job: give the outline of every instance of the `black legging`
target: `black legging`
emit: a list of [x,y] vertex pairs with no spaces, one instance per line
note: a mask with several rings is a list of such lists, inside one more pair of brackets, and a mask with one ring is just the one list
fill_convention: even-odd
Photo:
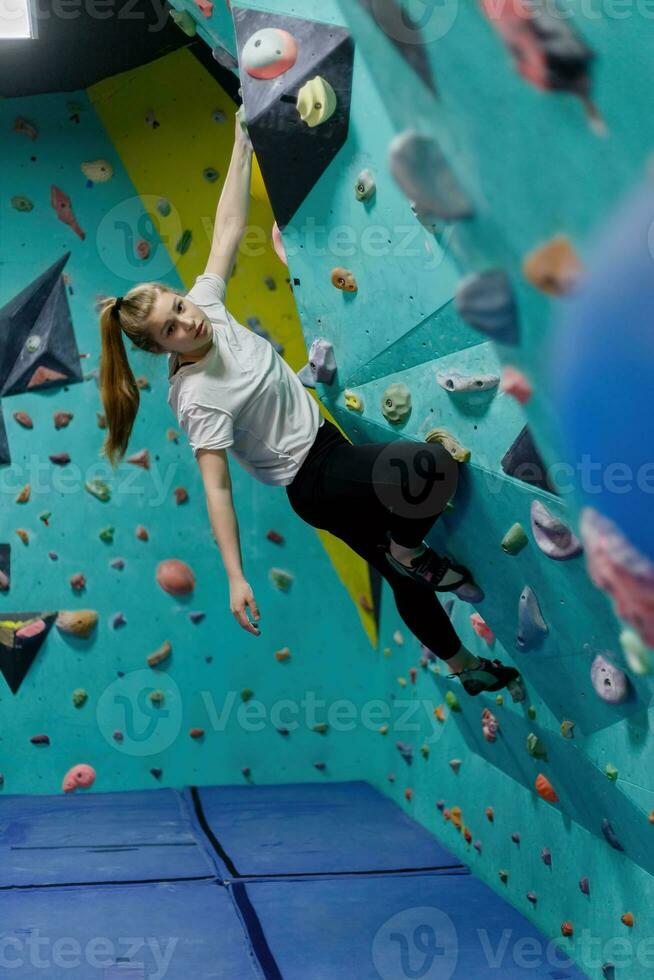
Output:
[[391,585],[399,614],[413,634],[440,659],[448,660],[460,650],[461,642],[434,592],[428,587],[396,571],[385,558],[389,533],[397,544],[407,547],[418,547],[457,488],[458,464],[441,445],[402,440],[385,443],[351,444],[329,420],[325,419],[313,445],[293,481],[286,489],[293,510],[307,523],[336,535],[379,572]]

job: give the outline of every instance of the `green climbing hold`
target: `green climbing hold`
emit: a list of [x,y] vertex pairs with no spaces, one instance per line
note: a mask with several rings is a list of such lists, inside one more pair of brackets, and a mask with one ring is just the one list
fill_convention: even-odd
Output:
[[11,198],[11,204],[14,209],[21,212],[28,212],[32,210],[34,206],[32,202],[28,197],[18,195]]
[[547,760],[547,753],[544,745],[538,736],[534,733],[529,733],[527,740],[527,750],[532,757],[539,759]]
[[99,538],[104,542],[109,543],[113,543],[114,537],[115,528],[110,525],[102,529],[99,533]]
[[498,875],[500,879],[503,883],[507,883],[509,876],[509,875],[508,871],[504,870],[499,870]]
[[192,231],[187,228],[182,234],[176,244],[175,248],[178,254],[182,255],[186,253],[190,245],[192,238]]
[[618,775],[618,771],[616,767],[611,763],[607,763],[604,771],[607,778],[613,781],[617,781]]
[[183,11],[171,10],[170,15],[173,20],[180,29],[189,37],[194,37],[197,32],[197,26],[196,22],[190,13],[185,10]]
[[563,720],[561,723],[561,733],[564,738],[572,739],[574,736],[574,732],[575,722],[568,720]]
[[528,538],[521,524],[515,523],[509,529],[502,540],[501,545],[502,549],[508,554],[515,555],[519,553],[528,543]]
[[620,642],[630,670],[637,675],[645,675],[652,673],[652,655],[635,631],[627,628],[620,633]]
[[210,183],[214,183],[218,179],[219,175],[218,171],[212,167],[208,167],[203,170],[203,177],[206,181]]
[[326,723],[318,723],[313,726],[313,731],[323,734],[327,732],[330,726]]
[[243,702],[247,702],[253,697],[254,693],[251,689],[246,688],[241,691],[241,698]]
[[85,488],[87,491],[98,499],[104,502],[108,501],[111,497],[111,492],[108,484],[102,479],[97,478],[92,480],[85,482]]
[[83,688],[78,688],[73,691],[72,696],[72,700],[74,705],[79,708],[84,705],[88,698],[87,692]]
[[503,695],[499,694],[497,694],[495,700],[497,705],[502,706],[504,703],[504,699]]
[[165,698],[164,692],[160,690],[152,690],[149,695],[149,699],[152,703],[156,704],[160,704],[164,702]]
[[528,708],[527,712],[528,716],[531,720],[535,720],[537,714],[536,709],[533,705]]
[[51,516],[51,512],[49,511],[44,511],[39,514],[39,519],[47,526],[49,520]]
[[427,744],[423,744],[420,750],[421,754],[425,759],[429,758],[430,750],[429,751],[429,746]]
[[287,591],[289,590],[293,580],[293,576],[289,573],[279,568],[271,568],[269,574],[270,579],[275,586],[282,591]]
[[455,694],[451,691],[447,691],[445,695],[445,700],[447,704],[451,711],[456,712],[460,712],[461,708],[458,700]]

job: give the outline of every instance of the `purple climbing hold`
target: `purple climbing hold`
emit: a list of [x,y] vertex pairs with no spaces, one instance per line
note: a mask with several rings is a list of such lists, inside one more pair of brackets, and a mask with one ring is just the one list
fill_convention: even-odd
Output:
[[323,338],[316,338],[312,343],[309,354],[309,366],[314,381],[326,384],[332,384],[337,368],[336,361],[332,344],[327,340]]
[[198,623],[202,621],[205,617],[206,613],[198,611],[193,611],[188,613],[188,618],[194,623]]
[[591,678],[594,689],[598,696],[608,703],[613,704],[623,703],[629,696],[629,681],[626,674],[619,668],[611,663],[600,654],[598,654],[591,665]]
[[437,801],[436,806],[438,810],[442,812],[444,809],[445,805],[445,801],[441,799]]
[[460,282],[457,289],[455,304],[460,316],[473,327],[495,340],[505,344],[517,344],[519,339],[518,312],[510,281],[506,273],[500,269],[494,269],[467,277]]
[[326,766],[326,762],[316,762],[315,761],[314,766],[317,770],[321,771],[325,770]]
[[156,767],[150,770],[151,773],[154,778],[159,779],[160,779],[164,771],[160,768],[156,768]]
[[541,858],[544,864],[548,866],[552,866],[552,860],[551,851],[546,847],[541,850]]
[[125,563],[122,558],[116,558],[111,560],[110,565],[113,569],[122,570],[124,567]]
[[413,760],[413,745],[399,741],[396,742],[396,746],[402,757],[407,763],[407,764],[411,764]]
[[529,586],[525,586],[520,596],[518,617],[519,625],[516,647],[523,652],[531,650],[540,644],[549,631],[547,625],[544,620],[536,597],[533,591]]
[[407,197],[423,215],[429,215],[447,221],[469,218],[474,214],[474,209],[462,189],[436,141],[429,135],[413,130],[408,130],[399,134],[392,142],[389,148],[390,169],[396,181]]
[[602,831],[608,843],[615,849],[619,851],[625,851],[617,836],[609,820],[605,818],[602,822]]
[[601,969],[605,980],[615,980],[615,968],[614,964],[608,962],[603,964]]
[[476,840],[475,842],[474,840],[473,847],[479,852],[477,853],[481,853],[482,849],[482,843],[480,840]]
[[582,877],[579,882],[579,886],[582,893],[586,895],[590,895],[590,886],[588,877]]
[[112,628],[116,629],[118,627],[126,624],[126,620],[124,614],[121,612],[117,612],[112,618],[111,622]]
[[511,839],[514,843],[519,845],[520,843],[521,838],[519,833],[515,832],[511,834]]
[[531,506],[531,526],[535,541],[541,551],[549,557],[556,560],[567,560],[579,554],[583,549],[582,544],[564,522],[551,513],[545,505],[538,500],[533,500]]
[[458,589],[452,590],[458,598],[465,602],[472,604],[476,604],[482,602],[485,597],[483,590],[476,583],[470,582],[460,586]]
[[530,903],[535,905],[537,902],[537,897],[536,893],[530,891],[526,894],[527,899]]

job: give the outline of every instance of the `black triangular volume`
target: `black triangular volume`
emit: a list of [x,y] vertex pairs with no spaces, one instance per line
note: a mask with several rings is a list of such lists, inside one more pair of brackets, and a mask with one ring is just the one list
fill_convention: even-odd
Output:
[[[391,41],[407,63],[434,95],[438,94],[430,62],[426,52],[426,43],[423,38],[420,25],[414,21],[398,0],[358,0],[359,4],[368,13],[378,26],[379,30]],[[434,15],[432,9],[428,15]]]
[[383,578],[379,570],[369,565],[371,590],[372,594],[373,613],[377,630],[379,630],[381,615],[382,592]]
[[[66,379],[46,383],[43,387],[81,382],[83,378],[66,291],[61,274],[70,254],[68,253],[0,310],[0,361],[2,368],[0,379],[0,394],[4,396],[27,392],[29,383],[38,367],[47,367],[64,374]],[[27,342],[31,336],[41,338],[36,350],[28,350]]]
[[501,461],[502,468],[505,473],[528,484],[558,495],[557,491],[548,478],[546,466],[535,444],[529,427],[525,426],[505,454]]
[[[232,7],[239,55],[248,39],[259,30],[269,27],[284,29],[293,35],[298,45],[298,61],[289,71],[271,80],[255,79],[241,67],[243,99],[248,128],[279,229],[286,226],[346,142],[350,117],[354,52],[354,43],[348,31],[330,24]],[[324,77],[336,93],[337,107],[331,119],[312,129],[301,118],[296,108],[297,94],[302,86],[317,75]]]
[[11,460],[7,436],[2,407],[0,403],[0,465],[6,465],[10,464]]
[[[0,670],[12,692],[17,693],[53,624],[57,614],[56,612],[41,613],[37,612],[5,612],[0,621]],[[22,628],[31,635],[20,636],[16,635]]]

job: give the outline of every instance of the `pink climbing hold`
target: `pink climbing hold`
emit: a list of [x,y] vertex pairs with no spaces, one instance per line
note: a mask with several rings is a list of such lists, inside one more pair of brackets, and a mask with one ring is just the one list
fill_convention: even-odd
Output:
[[67,427],[69,423],[74,417],[73,413],[62,411],[57,411],[53,414],[54,428],[59,429]]
[[177,559],[168,559],[159,563],[156,572],[156,580],[160,587],[169,594],[179,596],[191,593],[195,587],[195,577],[193,572],[187,564]]
[[288,261],[281,233],[276,220],[272,229],[272,239],[275,251],[280,260],[288,267]]
[[96,778],[96,772],[89,764],[81,764],[70,768],[63,779],[62,788],[64,792],[71,792],[79,788],[88,788],[93,784]]
[[532,396],[533,392],[532,386],[524,374],[516,368],[511,366],[506,366],[503,370],[500,390],[505,393],[510,395],[516,399],[520,404],[526,404]]
[[272,27],[264,27],[252,35],[245,44],[242,50],[241,58],[243,66],[248,75],[258,80],[270,80],[276,78],[290,70],[296,63],[298,56],[298,45],[292,34],[282,28]]
[[205,18],[210,19],[213,13],[214,5],[210,0],[194,0],[194,1],[198,8],[202,13]]
[[581,535],[586,547],[587,565],[590,576],[595,585],[606,592],[613,598],[618,616],[632,626],[647,646],[654,647],[654,565],[637,550],[613,522],[592,508],[586,506],[581,513]]
[[86,586],[86,580],[85,576],[81,573],[76,573],[71,576],[69,580],[71,587],[74,591],[79,592],[83,591]]
[[147,470],[150,470],[150,458],[148,449],[143,449],[127,457],[126,462],[139,466]]
[[57,382],[61,381],[65,382],[70,380],[67,375],[59,371],[47,367],[43,365],[39,365],[31,376],[27,386],[28,389],[40,387],[53,382]]
[[495,635],[491,628],[488,626],[479,613],[476,612],[470,615],[470,621],[473,629],[478,636],[480,636],[490,647],[495,641]]
[[496,718],[488,708],[484,708],[482,712],[482,730],[484,737],[488,742],[492,743],[496,741],[499,728],[499,724]]
[[137,257],[143,260],[147,259],[150,254],[150,243],[145,239],[139,239],[136,244],[135,250]]
[[26,412],[22,411],[17,411],[12,414],[14,418],[22,427],[29,429],[33,429],[33,422],[30,416]]
[[15,631],[15,638],[26,639],[39,635],[46,629],[46,625],[43,619],[40,618],[30,623]]
[[135,535],[139,540],[145,541],[149,541],[149,534],[147,530],[144,526],[139,524],[136,528]]
[[60,189],[53,185],[51,188],[51,204],[53,208],[57,213],[59,220],[66,224],[78,235],[81,240],[85,240],[86,236],[84,232],[79,225],[75,217],[72,209],[70,197]]

